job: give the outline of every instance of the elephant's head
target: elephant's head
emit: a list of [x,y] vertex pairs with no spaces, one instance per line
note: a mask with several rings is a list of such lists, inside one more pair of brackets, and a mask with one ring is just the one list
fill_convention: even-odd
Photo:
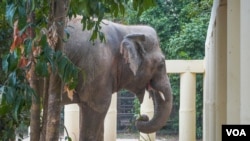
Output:
[[126,74],[123,75],[122,79],[124,80],[123,87],[131,91],[136,94],[142,104],[145,90],[149,91],[150,94],[154,102],[154,108],[155,110],[153,118],[150,120],[145,116],[143,116],[137,120],[136,125],[139,131],[146,133],[150,133],[154,132],[158,130],[164,126],[170,114],[172,107],[172,96],[170,83],[167,75],[165,62],[165,58],[161,51],[157,37],[156,33],[154,31],[150,34],[130,34],[124,37],[120,47],[120,52],[123,56],[127,70]]

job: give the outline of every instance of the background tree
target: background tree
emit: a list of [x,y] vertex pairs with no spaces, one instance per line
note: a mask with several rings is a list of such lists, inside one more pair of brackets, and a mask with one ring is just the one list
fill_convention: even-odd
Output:
[[[136,12],[128,6],[128,9],[125,18],[116,19],[129,24],[146,24],[150,25],[155,28],[158,34],[160,41],[161,47],[165,54],[167,59],[183,59],[187,60],[196,59],[203,59],[204,57],[205,41],[207,28],[210,16],[210,13],[212,5],[213,0],[194,0],[190,1],[186,0],[156,0],[157,6],[144,11],[138,19]],[[170,121],[167,125],[168,132],[178,134],[178,130],[179,124],[178,120],[179,118],[179,109],[180,79],[178,75],[172,74],[170,76],[171,85],[173,90],[174,98],[174,105],[173,110]],[[197,138],[202,138],[202,124],[203,92],[203,83],[202,79],[203,75],[197,75],[196,103],[196,108],[197,110],[196,115],[197,121],[196,119]]]

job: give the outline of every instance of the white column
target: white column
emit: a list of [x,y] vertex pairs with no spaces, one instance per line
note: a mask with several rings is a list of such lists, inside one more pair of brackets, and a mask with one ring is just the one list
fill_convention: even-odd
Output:
[[115,93],[116,94],[112,94],[112,98],[111,103],[109,109],[105,118],[104,127],[104,141],[116,141],[117,122],[117,94]]
[[203,106],[203,140],[206,141],[215,141],[215,96],[215,51],[215,35],[214,37],[215,27],[212,31],[211,36],[209,36],[205,49],[206,58],[205,59],[205,67],[204,86]]
[[240,116],[241,124],[249,124],[250,122],[250,101],[249,103],[250,95],[250,49],[250,38],[249,40],[250,34],[250,1],[248,0],[241,0],[240,9],[240,14],[241,12],[240,19],[240,44],[240,61],[241,59],[240,66],[240,85],[241,83],[240,89],[241,93],[240,106]]
[[215,141],[215,90],[215,50],[216,34],[215,36],[216,28],[216,18],[217,10],[220,4],[220,0],[214,0],[213,3],[209,25],[208,27],[206,40],[205,45],[205,71],[204,80],[203,109],[203,141]]
[[180,87],[180,101],[179,120],[179,141],[195,141],[196,139],[196,109],[195,105],[196,89],[196,76],[194,73],[188,72],[186,72],[181,74]]
[[[79,141],[79,108],[77,104],[71,104],[69,105],[65,105],[64,108],[64,124],[67,130],[70,137],[71,137],[72,141]],[[67,135],[65,130],[64,136],[68,136]]]
[[214,62],[216,63],[215,70],[215,83],[212,85],[215,85],[215,130],[215,141],[220,141],[222,137],[221,138],[222,132],[221,125],[226,123],[227,119],[226,118],[227,112],[226,114],[227,104],[227,54],[227,1],[225,0],[221,0],[220,6],[218,8],[216,20],[216,28],[215,37],[216,35],[215,52],[216,56],[215,57],[216,61]]
[[[146,91],[143,102],[141,105],[141,114],[144,114],[148,116],[150,120],[151,118],[152,120],[152,118],[154,114],[154,107],[152,99],[153,98],[149,98],[149,93]],[[140,140],[145,141],[155,141],[155,138],[156,134],[154,133],[148,134],[140,133]]]

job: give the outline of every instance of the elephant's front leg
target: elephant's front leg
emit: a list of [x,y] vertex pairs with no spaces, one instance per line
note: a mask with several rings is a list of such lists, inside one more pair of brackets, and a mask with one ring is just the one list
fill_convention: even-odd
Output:
[[80,112],[80,135],[79,140],[82,141],[103,141],[104,139],[104,120],[108,109],[102,112],[96,111],[89,106],[85,103],[81,103],[79,104]]

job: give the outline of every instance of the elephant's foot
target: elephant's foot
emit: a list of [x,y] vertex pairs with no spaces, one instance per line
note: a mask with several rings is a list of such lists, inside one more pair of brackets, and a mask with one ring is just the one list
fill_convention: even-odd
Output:
[[103,141],[104,139],[104,135],[103,137],[104,131],[104,120],[106,113],[107,112],[101,113],[95,111],[85,103],[81,103],[79,104],[80,112],[80,135],[79,140],[82,141]]

